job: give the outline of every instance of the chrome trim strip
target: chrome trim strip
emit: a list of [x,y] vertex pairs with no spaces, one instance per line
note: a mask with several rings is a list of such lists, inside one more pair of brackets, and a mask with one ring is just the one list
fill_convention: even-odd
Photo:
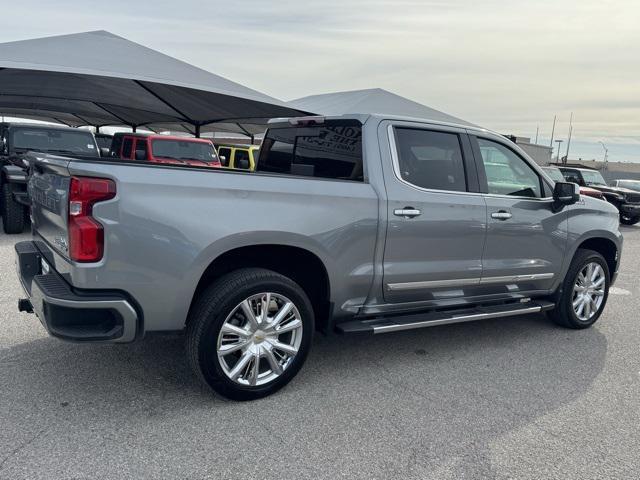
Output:
[[444,280],[392,283],[387,285],[388,290],[393,291],[410,290],[432,288],[439,288],[488,284],[503,283],[516,283],[526,281],[533,281],[550,279],[554,277],[554,273],[542,273],[538,274],[525,274],[510,276],[503,276],[480,278],[471,278]]
[[[426,130],[439,131],[447,132],[447,129],[430,129],[427,125],[423,127],[415,126],[406,126],[392,123],[387,127],[392,161],[392,165],[395,176],[401,183],[422,192],[433,193],[442,193],[460,195],[483,196],[498,198],[504,198],[516,200],[524,200],[549,202],[553,201],[553,197],[536,198],[532,197],[503,195],[478,192],[460,191],[432,189],[422,188],[407,181],[402,178],[399,166],[399,160],[395,138],[394,128],[400,126],[400,128],[410,128]],[[449,133],[461,134],[455,127],[450,127]],[[495,141],[491,136],[486,138]]]
[[450,324],[467,322],[492,318],[497,318],[535,313],[542,311],[541,305],[528,308],[489,313],[481,313],[455,316],[439,320],[424,321],[407,324],[396,324],[373,327],[373,334],[386,333],[396,331],[409,330],[433,326]]
[[446,280],[425,281],[409,282],[387,284],[388,289],[392,291],[421,289],[426,288],[436,288],[462,286],[475,285],[480,283],[481,279],[478,277],[476,278],[470,278]]

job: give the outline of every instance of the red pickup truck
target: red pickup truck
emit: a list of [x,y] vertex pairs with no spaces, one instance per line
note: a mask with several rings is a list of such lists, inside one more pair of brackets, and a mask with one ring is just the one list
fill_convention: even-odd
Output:
[[154,163],[188,165],[206,167],[220,167],[221,164],[214,147],[211,141],[205,139],[154,134],[132,133],[116,133],[113,138],[110,150],[109,156],[128,160],[146,161]]

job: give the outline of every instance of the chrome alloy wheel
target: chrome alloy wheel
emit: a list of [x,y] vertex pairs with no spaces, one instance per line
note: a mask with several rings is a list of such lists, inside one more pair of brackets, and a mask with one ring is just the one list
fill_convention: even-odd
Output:
[[303,331],[303,324],[298,310],[292,301],[283,295],[269,292],[251,296],[237,305],[225,320],[220,331],[217,342],[217,353],[220,364],[227,377],[236,383],[247,386],[258,386],[266,384],[277,378],[290,366],[300,347]]
[[584,266],[577,275],[573,290],[572,301],[575,314],[582,321],[588,321],[597,313],[601,306],[605,295],[606,278],[604,270],[597,262],[591,262]]

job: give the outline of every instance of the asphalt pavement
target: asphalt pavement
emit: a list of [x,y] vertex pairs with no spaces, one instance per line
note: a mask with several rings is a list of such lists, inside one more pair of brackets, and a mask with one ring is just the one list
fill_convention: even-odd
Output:
[[602,318],[591,330],[571,331],[556,326],[543,315],[491,320],[376,336],[340,337],[317,336],[305,367],[289,386],[272,397],[250,403],[235,403],[218,398],[199,383],[187,365],[181,335],[154,336],[131,345],[76,345],[49,338],[35,316],[18,312],[16,304],[22,293],[15,275],[13,243],[29,236],[0,236],[0,479],[246,478],[303,479],[365,478],[370,479],[471,479],[475,478],[640,479],[640,272],[640,227],[624,228],[625,242],[621,274]]

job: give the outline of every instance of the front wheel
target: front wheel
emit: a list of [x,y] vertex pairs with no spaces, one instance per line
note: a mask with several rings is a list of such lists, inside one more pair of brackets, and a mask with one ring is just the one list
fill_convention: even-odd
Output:
[[598,320],[606,304],[608,296],[610,281],[610,274],[608,264],[601,254],[595,251],[580,248],[575,255],[563,283],[556,308],[550,312],[551,318],[560,325],[568,328],[579,329],[588,328]]
[[630,216],[625,214],[621,214],[620,219],[620,223],[621,223],[625,225],[634,225],[640,222],[640,216]]
[[314,325],[313,309],[303,289],[290,279],[273,271],[252,268],[238,270],[222,277],[216,281],[198,297],[190,315],[187,330],[187,350],[193,368],[199,377],[219,394],[234,400],[252,400],[272,394],[284,386],[295,376],[302,366],[310,348]]

